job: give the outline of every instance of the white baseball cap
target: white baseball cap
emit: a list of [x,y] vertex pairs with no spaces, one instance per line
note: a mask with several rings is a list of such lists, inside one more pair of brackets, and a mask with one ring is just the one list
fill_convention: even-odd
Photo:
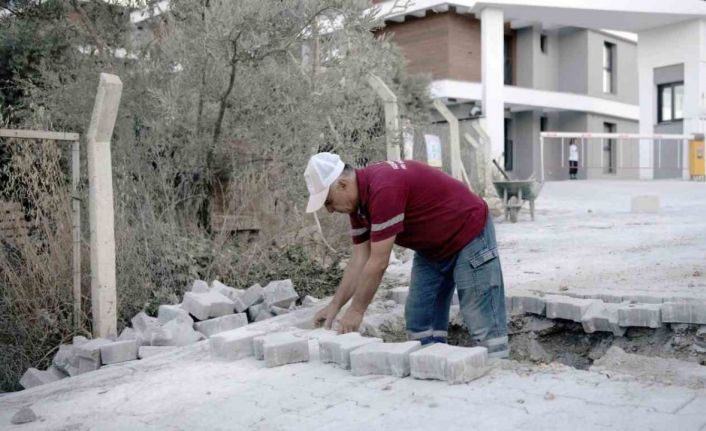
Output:
[[325,203],[330,187],[343,172],[345,165],[338,155],[326,152],[315,154],[310,159],[306,169],[304,175],[309,194],[309,198],[306,210],[307,213],[314,212],[321,208]]

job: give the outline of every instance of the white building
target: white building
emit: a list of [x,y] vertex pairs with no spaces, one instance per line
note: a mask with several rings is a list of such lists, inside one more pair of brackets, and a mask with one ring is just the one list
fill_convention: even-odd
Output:
[[[521,178],[538,172],[540,155],[539,132],[545,130],[576,132],[635,134],[703,134],[706,128],[706,2],[701,0],[682,0],[671,2],[659,0],[538,0],[455,1],[416,0],[411,7],[397,12],[392,9],[394,1],[377,1],[386,22],[385,32],[390,32],[410,60],[410,72],[432,74],[432,95],[443,99],[462,120],[472,105],[481,103],[494,158],[504,158],[506,167]],[[685,142],[675,141],[662,143],[650,138],[618,145],[616,141],[596,142],[584,154],[591,162],[582,174],[584,178],[618,177],[647,179],[684,176]],[[547,152],[544,159],[550,178],[565,178],[567,173],[558,169],[562,155],[556,150]]]

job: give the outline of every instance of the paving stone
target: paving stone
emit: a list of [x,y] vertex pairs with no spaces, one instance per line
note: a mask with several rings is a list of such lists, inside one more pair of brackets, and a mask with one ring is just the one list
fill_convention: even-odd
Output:
[[590,294],[590,298],[602,301],[605,303],[619,303],[623,302],[623,297],[620,295],[614,294],[600,293]]
[[307,339],[297,336],[290,332],[284,332],[280,333],[274,333],[254,338],[253,341],[253,351],[254,355],[257,359],[264,360],[267,367],[274,367],[293,363],[309,361],[309,344]]
[[194,328],[199,332],[203,334],[207,337],[210,337],[218,333],[238,328],[248,324],[248,320],[245,313],[238,313],[194,323]]
[[580,322],[583,315],[590,305],[596,301],[592,299],[574,298],[566,296],[552,295],[548,295],[544,297],[546,308],[546,317],[553,319],[558,318],[570,320],[576,322]]
[[130,321],[132,328],[141,335],[146,336],[149,338],[149,334],[151,330],[159,326],[159,323],[155,317],[151,317],[147,315],[144,311],[139,311]]
[[235,306],[234,302],[218,292],[209,291],[204,293],[197,293],[189,292],[185,293],[182,307],[189,313],[200,320],[206,320],[213,317],[218,317],[229,314],[233,314]]
[[559,296],[565,296],[573,298],[589,299],[591,298],[591,294],[586,292],[576,292],[566,291],[561,293],[561,295],[556,295]]
[[314,297],[309,295],[306,295],[302,301],[302,305],[305,306],[312,306],[318,304],[320,301],[320,299]]
[[105,338],[99,338],[88,341],[88,342],[77,347],[76,350],[79,357],[85,359],[90,360],[100,366],[101,358],[100,350],[102,346],[113,343],[113,341]]
[[255,321],[261,310],[265,309],[266,307],[264,303],[260,303],[250,306],[246,311],[247,315],[250,321],[253,322]]
[[193,320],[189,314],[189,312],[182,308],[181,305],[160,305],[158,309],[158,313],[157,322],[162,325],[173,319],[177,317],[188,318],[193,324]]
[[390,290],[390,299],[401,305],[405,305],[407,298],[409,294],[409,287],[395,287]]
[[660,205],[659,196],[653,195],[644,195],[640,196],[635,196],[631,198],[631,213],[658,213],[660,209]]
[[29,406],[25,406],[12,416],[11,423],[16,425],[34,422],[37,418],[35,413]]
[[272,306],[269,311],[276,316],[289,313],[291,311],[290,308],[285,308],[276,306]]
[[255,317],[255,322],[257,322],[265,320],[274,317],[274,314],[270,312],[270,311],[263,307],[259,312],[256,318]]
[[69,377],[67,373],[60,369],[56,366],[55,365],[51,365],[46,371],[55,377],[57,380],[62,379]]
[[247,289],[234,301],[235,305],[235,310],[239,313],[243,312],[252,306],[262,301],[263,299],[263,288],[259,284],[255,284]]
[[79,357],[79,366],[78,370],[79,374],[82,374],[93,371],[97,370],[101,367],[100,361],[96,361],[92,359],[83,357]]
[[284,308],[288,308],[292,303],[296,301],[299,297],[293,286],[291,279],[285,279],[287,280],[271,281],[262,291],[264,299],[264,302],[268,308],[275,306]]
[[26,389],[42,385],[53,382],[60,379],[51,372],[39,370],[35,368],[29,368],[23,375],[20,379],[20,384]]
[[657,328],[661,326],[661,304],[640,304],[624,303],[619,306],[618,311],[618,322],[621,327],[642,327]]
[[117,338],[116,341],[118,341],[137,340],[137,334],[135,330],[130,327],[125,327]]
[[309,340],[313,340],[320,341],[330,339],[339,335],[337,331],[328,329],[321,327],[316,329],[300,331],[295,333],[295,335]]
[[293,337],[295,337],[301,340],[309,340],[309,338],[305,335],[308,331],[293,327],[274,332],[266,333],[253,339],[253,356],[258,360],[264,360],[264,346],[265,342],[269,342],[280,339],[289,340]]
[[101,363],[105,365],[129,361],[136,360],[138,352],[138,345],[136,340],[128,340],[124,341],[118,341],[110,344],[104,345],[100,347]]
[[196,293],[205,293],[209,291],[209,288],[208,283],[202,280],[195,280],[192,285],[190,291]]
[[611,332],[616,336],[623,336],[627,328],[619,326],[618,311],[622,304],[608,303],[600,302],[592,303],[582,317],[581,321],[583,328],[586,333],[603,332]]
[[78,375],[78,369],[79,361],[75,346],[67,344],[58,346],[60,347],[52,360],[52,364],[59,369],[72,376]]
[[72,344],[75,346],[79,346],[88,342],[90,340],[84,336],[74,336],[72,340]]
[[212,355],[218,357],[226,359],[235,360],[253,355],[253,339],[264,334],[264,332],[250,329],[247,327],[243,327],[220,333],[209,338],[209,345]]
[[412,377],[419,379],[431,379],[447,381],[451,383],[460,383],[472,381],[485,373],[487,361],[487,349],[483,347],[466,347],[450,346],[446,344],[437,343],[416,351],[410,354],[410,369]]
[[183,319],[180,317],[176,317],[152,332],[150,343],[153,346],[184,346],[192,344],[202,340],[206,338],[203,334],[194,330],[193,325],[190,320]]
[[693,300],[695,301],[673,302],[667,302],[662,304],[662,321],[666,322],[700,324],[706,324],[706,302]]
[[217,280],[214,280],[211,285],[212,290],[221,294],[225,296],[234,301],[245,291],[241,289],[236,289],[232,287],[228,286]]
[[643,295],[631,294],[629,295],[624,295],[622,298],[622,302],[640,303],[649,304],[660,304],[664,302],[662,296],[648,295]]
[[138,350],[138,358],[143,359],[163,353],[170,351],[172,351],[177,348],[174,346],[140,346]]
[[379,343],[383,340],[379,338],[365,337],[356,332],[344,334],[331,338],[320,341],[320,358],[323,363],[334,363],[345,369],[350,369],[350,353],[354,350],[365,345],[372,343]]
[[546,305],[544,299],[538,296],[529,294],[512,295],[512,314],[523,314],[530,313],[540,315],[544,315],[545,313]]
[[359,376],[373,374],[390,375],[398,377],[404,377],[410,375],[410,368],[409,355],[422,347],[420,341],[407,341],[409,342],[389,343],[371,343],[352,351],[350,355],[351,369],[353,375]]

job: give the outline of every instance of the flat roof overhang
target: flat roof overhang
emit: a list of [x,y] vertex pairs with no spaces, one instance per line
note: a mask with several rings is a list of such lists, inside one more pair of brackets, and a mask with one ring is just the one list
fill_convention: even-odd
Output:
[[[639,121],[639,106],[586,95],[563,92],[541,90],[505,85],[503,92],[505,106],[513,112],[540,109],[546,112],[555,111],[576,111],[597,114],[634,121]],[[482,83],[476,82],[449,80],[432,80],[430,91],[433,98],[440,98],[446,102],[450,99],[454,101],[448,104],[482,101]]]
[[451,1],[429,0],[413,0],[411,5],[405,8],[396,6],[395,0],[389,0],[376,5],[379,9],[378,15],[386,21],[402,22],[408,17],[422,18],[428,13],[439,13],[448,12],[452,6],[456,12],[462,14],[479,13],[485,8],[495,8],[503,11],[505,20],[511,23],[512,27],[519,28],[531,25],[541,25],[545,28],[576,27],[600,30],[609,30],[636,33],[641,31],[695,19],[706,19],[706,0],[680,0],[672,2],[661,0],[493,0],[489,1],[477,0],[455,0]]
[[605,29],[637,33],[642,31],[696,19],[706,19],[706,2],[701,0],[681,0],[674,2],[659,0],[506,0],[485,1],[475,1],[472,11],[478,13],[485,8],[494,8],[502,10],[506,20],[521,20],[545,24],[549,26],[568,26],[595,29]]

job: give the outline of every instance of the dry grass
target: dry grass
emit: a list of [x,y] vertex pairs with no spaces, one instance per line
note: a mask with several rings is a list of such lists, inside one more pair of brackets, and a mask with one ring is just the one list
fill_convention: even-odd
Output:
[[11,164],[4,166],[8,180],[0,192],[3,200],[23,203],[26,213],[26,217],[33,226],[29,237],[0,240],[0,385],[3,390],[17,389],[17,378],[29,366],[48,366],[52,352],[62,341],[70,339],[76,332],[72,321],[71,208],[65,166],[66,158],[61,156],[66,150],[51,142],[12,141],[8,143],[11,154]]

